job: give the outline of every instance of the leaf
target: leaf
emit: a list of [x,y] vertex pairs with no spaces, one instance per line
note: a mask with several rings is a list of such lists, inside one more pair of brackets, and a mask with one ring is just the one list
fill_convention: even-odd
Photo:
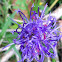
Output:
[[53,57],[52,62],[56,62],[56,61]]
[[10,21],[6,21],[2,29],[1,36],[3,36],[6,31],[6,30],[10,24],[11,22]]
[[12,7],[15,9],[19,9],[19,7],[17,6]]
[[0,9],[0,11],[0,16],[2,13]]
[[[13,18],[14,18],[14,17],[16,13],[16,11],[9,17]],[[11,20],[11,19],[10,18],[10,20]]]
[[[0,34],[0,40],[4,34],[4,32],[5,34],[7,29],[11,24],[11,22],[14,22],[10,20],[12,19],[8,18],[7,19],[7,20],[4,25],[2,29],[2,32]],[[17,13],[15,12],[9,17],[14,18],[14,15]]]
[[20,59],[21,61],[21,56],[18,50],[17,50],[15,46],[13,48],[15,52],[16,52]]
[[[14,6],[14,9],[19,9],[26,10],[25,4],[26,2],[26,0],[21,1],[23,0],[17,0],[16,2],[16,6]],[[18,6],[17,7],[17,5],[18,5]]]
[[15,35],[9,34],[8,34],[4,37],[7,38],[16,38],[17,37],[17,33],[13,34]]
[[[11,45],[7,51],[4,53],[6,54],[16,45],[14,44],[12,45]],[[11,39],[8,38],[8,40],[10,44],[13,43]]]
[[7,51],[4,53],[6,54],[13,48],[15,44],[13,45],[11,45]]
[[[4,53],[7,53],[13,48],[15,52],[16,52],[20,59],[21,61],[21,56],[18,50],[16,49],[15,44],[11,45],[10,48]],[[12,40],[10,39],[8,39],[11,44],[12,42]]]
[[21,5],[22,1],[21,3],[21,0],[17,0],[16,2],[16,6],[17,4]]
[[[20,59],[21,61],[21,56],[18,50],[16,49],[15,44],[11,45],[10,48],[5,52],[7,53],[13,48],[15,52],[16,52]],[[8,39],[11,44],[12,42],[12,40],[10,39]]]
[[35,1],[31,0],[32,4],[35,3],[33,2]]
[[29,8],[28,10],[28,6],[25,2],[25,6],[27,10],[28,14],[29,15],[30,15]]
[[17,26],[19,25],[15,24],[9,27],[12,29],[15,29],[19,27]]

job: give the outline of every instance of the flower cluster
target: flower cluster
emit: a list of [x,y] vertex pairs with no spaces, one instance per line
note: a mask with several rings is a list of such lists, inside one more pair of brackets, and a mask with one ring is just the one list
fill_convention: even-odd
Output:
[[[34,59],[39,62],[43,62],[44,60],[44,56],[50,57],[53,58],[55,57],[55,47],[57,44],[57,42],[61,36],[60,36],[56,33],[60,31],[56,30],[61,27],[57,27],[56,23],[57,21],[55,20],[57,19],[51,16],[50,17],[50,13],[48,18],[46,21],[44,18],[45,13],[44,15],[45,11],[45,10],[47,6],[47,5],[46,3],[44,10],[42,10],[40,17],[39,14],[39,6],[38,9],[38,13],[35,12],[37,11],[33,11],[31,10],[35,7],[34,6],[33,4],[30,11],[30,19],[28,20],[26,16],[19,10],[18,9],[17,14],[18,12],[23,20],[23,25],[21,25],[19,24],[13,20],[16,24],[18,24],[18,28],[17,27],[16,31],[11,32],[14,34],[14,32],[18,33],[18,34],[17,38],[13,40],[14,43],[18,45],[20,45],[20,49],[22,53],[21,58],[22,56],[21,62],[22,62],[26,59],[28,59],[26,60],[30,62]],[[22,29],[21,30],[21,32],[18,32],[18,29]]]

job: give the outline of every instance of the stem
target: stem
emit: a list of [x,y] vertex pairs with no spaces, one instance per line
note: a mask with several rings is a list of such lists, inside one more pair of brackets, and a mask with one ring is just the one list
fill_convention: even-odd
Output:
[[48,10],[45,12],[47,13],[52,9],[59,0],[55,0]]

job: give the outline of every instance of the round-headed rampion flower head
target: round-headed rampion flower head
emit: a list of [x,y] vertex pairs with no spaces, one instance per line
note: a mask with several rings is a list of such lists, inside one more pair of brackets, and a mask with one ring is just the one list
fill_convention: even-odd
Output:
[[[15,30],[17,31],[13,31],[14,34],[14,32],[18,33],[18,34],[17,38],[13,40],[14,43],[18,45],[20,45],[20,49],[22,53],[21,57],[23,58],[21,60],[22,62],[26,59],[30,61],[28,62],[31,62],[34,58],[39,62],[43,62],[44,58],[44,56],[47,56],[53,58],[55,57],[55,46],[57,45],[57,41],[58,41],[60,37],[60,36],[56,33],[60,31],[56,30],[60,27],[57,27],[56,23],[57,21],[55,20],[57,19],[49,15],[48,19],[46,20],[44,19],[45,13],[44,15],[45,11],[45,10],[47,6],[47,5],[46,3],[44,10],[42,11],[40,17],[39,14],[39,6],[38,9],[38,13],[35,12],[37,11],[32,11],[32,10],[34,6],[35,5],[32,5],[30,13],[30,19],[28,20],[26,16],[19,10],[17,11],[20,15],[23,20],[23,26],[17,23],[18,24],[18,28]],[[16,30],[21,29],[21,32],[19,32]],[[31,14],[32,13],[34,14]],[[40,56],[42,57],[39,57]]]

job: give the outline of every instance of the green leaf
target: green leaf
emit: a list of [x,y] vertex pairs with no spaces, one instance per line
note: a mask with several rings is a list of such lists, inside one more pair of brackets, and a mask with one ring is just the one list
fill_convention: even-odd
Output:
[[25,2],[25,6],[28,12],[28,15],[30,15],[29,8],[28,10],[28,6]]
[[19,25],[15,24],[9,27],[12,29],[15,29],[19,27],[17,26]]
[[2,29],[1,36],[3,36],[6,31],[6,30],[10,24],[11,23],[8,19],[8,21],[6,21]]
[[16,6],[17,4],[21,5],[22,1],[21,3],[21,0],[17,0],[16,2]]
[[21,61],[21,56],[18,50],[17,50],[15,46],[13,48],[15,52],[16,52],[20,59]]
[[2,13],[0,9],[0,11],[0,16]]
[[35,1],[31,0],[32,4],[35,3],[33,2]]
[[[16,2],[16,6],[14,6],[14,9],[19,9],[26,10],[25,4],[26,2],[26,0],[21,1],[23,0],[17,0]],[[18,5],[18,6],[17,7],[17,5]]]
[[[16,49],[15,44],[11,45],[10,48],[4,53],[7,53],[13,48],[15,52],[16,52],[20,59],[21,61],[21,56],[18,50]],[[12,40],[11,39],[7,39],[11,42],[9,43],[12,43]]]
[[56,61],[53,57],[52,62],[56,62]]
[[[7,20],[4,25],[2,29],[2,32],[0,34],[0,40],[4,34],[4,32],[5,34],[7,29],[11,24],[11,22],[14,22],[10,20],[12,19],[8,18],[7,19]],[[15,12],[9,17],[14,18],[14,15],[17,13]]]
[[[15,18],[14,17],[16,13],[16,11],[11,15],[10,16],[11,18]],[[10,18],[10,20],[11,20],[11,19]]]
[[5,38],[16,38],[17,37],[17,33],[13,34],[15,35],[9,34],[7,34]]
[[15,9],[19,9],[19,7],[17,6],[12,7]]
[[50,5],[55,1],[53,0],[51,0],[50,3]]
[[6,54],[13,48],[15,44],[13,45],[11,45],[7,51],[4,53]]
[[[16,48],[15,45],[11,45],[15,52],[16,52],[20,59],[21,61],[21,56],[19,52]],[[9,39],[10,43],[12,43],[12,40]]]

